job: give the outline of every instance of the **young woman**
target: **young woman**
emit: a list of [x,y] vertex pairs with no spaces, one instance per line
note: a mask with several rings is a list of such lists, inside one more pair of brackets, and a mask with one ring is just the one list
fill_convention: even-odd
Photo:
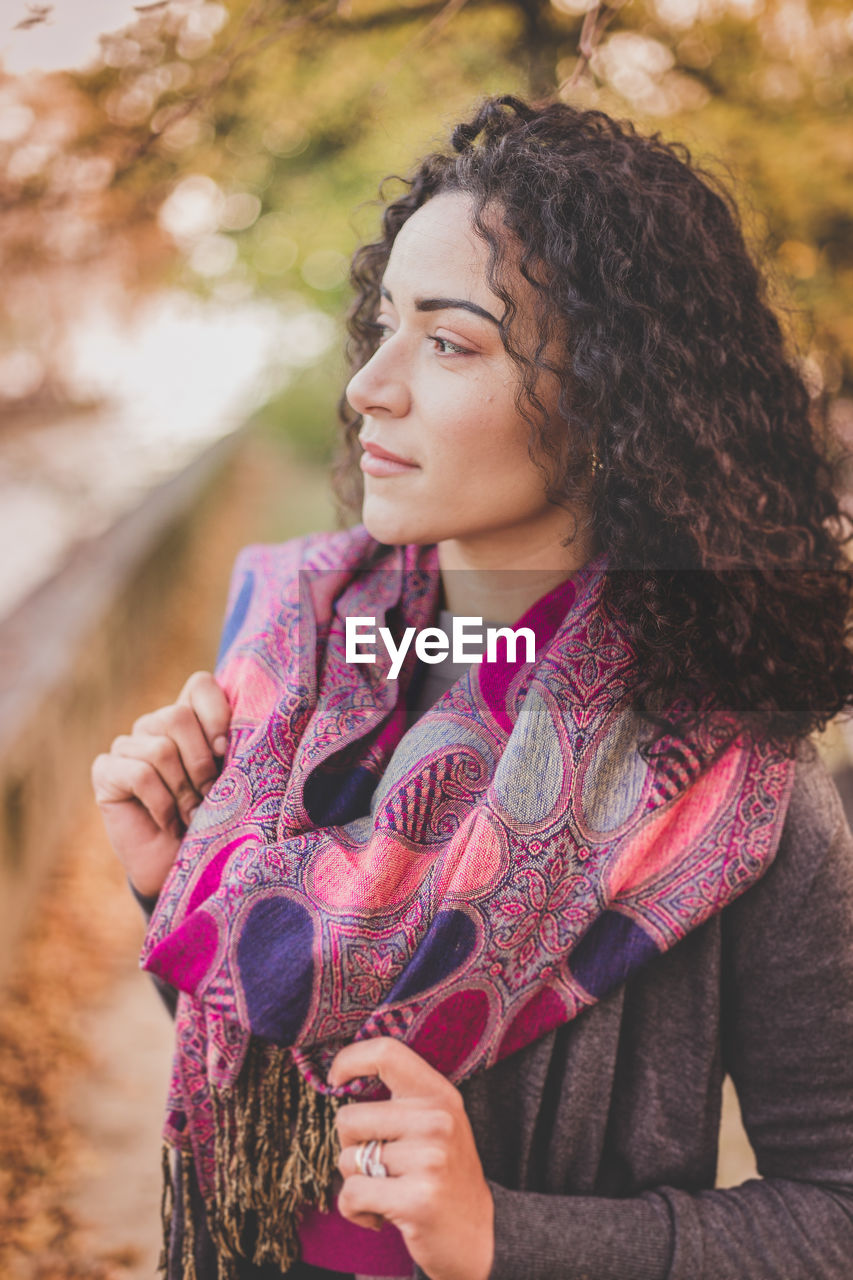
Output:
[[[145,716],[94,765],[94,784],[111,839],[151,917],[144,966],[178,991],[175,1073],[167,1123],[169,1277],[423,1276],[447,1280],[843,1280],[853,1260],[853,843],[834,787],[807,737],[851,702],[850,578],[830,458],[727,197],[676,148],[597,112],[488,99],[385,209],[381,238],[357,252],[339,491],[364,522],[348,531],[240,553],[216,677],[194,675],[175,705]],[[722,1081],[732,1074],[762,1179],[714,1190]],[[486,661],[433,663],[460,616],[529,631],[536,656],[500,643]],[[373,647],[348,646],[354,623]]]

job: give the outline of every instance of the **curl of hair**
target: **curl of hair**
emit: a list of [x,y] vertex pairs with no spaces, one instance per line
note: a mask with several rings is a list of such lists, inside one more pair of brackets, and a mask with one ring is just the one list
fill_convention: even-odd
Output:
[[[639,134],[632,123],[558,102],[535,107],[509,96],[489,98],[452,131],[452,148],[426,156],[384,210],[380,238],[355,252],[351,275],[355,296],[348,318],[351,370],[362,367],[378,347],[375,325],[381,279],[396,235],[410,216],[435,194],[460,191],[471,199],[473,225],[488,247],[488,284],[506,307],[500,335],[520,373],[516,405],[531,426],[530,455],[543,467],[550,499],[568,508],[589,497],[590,456],[597,455],[589,515],[597,543],[609,555],[605,599],[637,654],[634,708],[653,729],[652,744],[687,727],[737,722],[740,731],[792,750],[798,739],[825,724],[853,701],[852,574],[845,548],[851,536],[837,498],[838,469],[824,423],[819,423],[743,235],[735,202],[715,177],[695,165],[686,146]],[[341,397],[343,439],[334,481],[343,510],[358,509],[361,498],[357,435],[362,421]],[[512,274],[519,270],[533,286],[539,339],[534,352],[513,343]],[[544,371],[557,375],[561,389],[556,419],[551,421],[536,391]]]

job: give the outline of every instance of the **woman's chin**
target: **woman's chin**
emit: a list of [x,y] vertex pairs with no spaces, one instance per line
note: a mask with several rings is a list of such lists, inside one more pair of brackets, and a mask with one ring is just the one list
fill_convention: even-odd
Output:
[[366,499],[362,511],[362,522],[370,535],[379,542],[388,545],[409,545],[414,544],[429,545],[437,540],[430,526],[430,522],[413,518],[413,513],[378,508],[378,505]]

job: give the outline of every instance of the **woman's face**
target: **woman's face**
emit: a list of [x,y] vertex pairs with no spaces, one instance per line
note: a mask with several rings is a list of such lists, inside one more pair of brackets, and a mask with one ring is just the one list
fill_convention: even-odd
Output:
[[[546,501],[544,473],[528,457],[529,426],[514,406],[519,374],[503,346],[498,327],[504,306],[486,282],[487,246],[471,227],[469,197],[447,192],[431,199],[405,222],[393,245],[383,280],[383,297],[377,321],[382,327],[381,346],[347,386],[347,399],[364,420],[360,435],[364,481],[363,522],[374,538],[387,544],[456,542],[483,564],[501,565],[509,553],[540,556],[552,544],[556,555],[570,522],[567,512]],[[517,318],[522,326],[531,287],[520,275],[509,285],[518,304]],[[552,411],[556,407],[557,381],[540,395]],[[533,338],[522,330],[513,337],[519,346]]]

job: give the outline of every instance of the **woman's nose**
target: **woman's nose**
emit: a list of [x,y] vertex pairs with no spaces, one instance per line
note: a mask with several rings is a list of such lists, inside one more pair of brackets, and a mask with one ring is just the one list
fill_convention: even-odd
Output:
[[381,345],[366,364],[354,374],[346,389],[346,398],[355,412],[363,416],[403,417],[409,410],[410,394],[400,356],[392,348],[395,339],[391,338]]

